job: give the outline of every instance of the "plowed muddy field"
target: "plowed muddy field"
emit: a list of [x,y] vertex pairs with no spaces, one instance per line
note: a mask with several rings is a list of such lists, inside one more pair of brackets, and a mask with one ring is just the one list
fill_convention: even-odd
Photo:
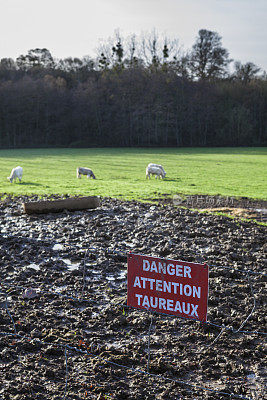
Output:
[[[264,370],[266,327],[266,309],[263,304],[266,297],[266,227],[251,221],[243,221],[177,207],[172,204],[155,205],[101,198],[101,207],[91,210],[27,216],[22,210],[22,201],[39,200],[33,196],[2,199],[0,208],[0,399],[10,400],[103,399],[192,399],[261,399],[265,398],[266,374]],[[132,309],[126,306],[127,286],[127,256],[128,252],[209,264],[209,279],[208,323]]]

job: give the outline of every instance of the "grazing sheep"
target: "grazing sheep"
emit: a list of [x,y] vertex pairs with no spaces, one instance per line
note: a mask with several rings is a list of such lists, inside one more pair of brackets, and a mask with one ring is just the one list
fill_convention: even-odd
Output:
[[11,182],[9,183],[12,183],[14,179],[15,180],[15,182],[18,177],[20,183],[22,178],[23,172],[23,168],[19,166],[16,166],[18,167],[12,169],[10,176],[6,178]]
[[149,178],[150,180],[150,175],[155,175],[156,178],[160,178],[164,179],[166,175],[166,173],[163,169],[158,166],[154,166],[148,165],[146,169],[146,178]]
[[88,178],[92,177],[93,179],[97,179],[96,178],[92,170],[88,168],[80,167],[78,167],[77,170],[77,178],[81,178],[81,175],[87,175],[87,179]]
[[166,173],[162,165],[151,163],[150,164],[149,162],[148,167],[157,167],[161,169],[162,169],[162,170],[165,178],[166,174]]

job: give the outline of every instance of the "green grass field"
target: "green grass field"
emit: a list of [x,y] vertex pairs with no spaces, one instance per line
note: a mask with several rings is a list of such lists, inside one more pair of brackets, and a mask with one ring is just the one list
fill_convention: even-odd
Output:
[[[245,197],[267,200],[266,184],[267,158],[267,148],[160,148],[156,149],[132,148],[91,148],[89,149],[30,149],[0,150],[0,192],[17,195],[28,194],[38,194],[43,196],[47,194],[96,195],[129,199],[147,200],[180,193],[187,195],[198,194],[203,194],[239,197]],[[158,163],[163,165],[167,173],[165,180],[158,180],[153,177],[150,181],[145,179],[145,169],[148,162]],[[19,165],[23,167],[24,173],[21,184],[17,182],[12,184],[7,180],[12,168]],[[78,180],[76,176],[76,166],[89,167],[94,171],[97,179],[88,179],[84,176]]]

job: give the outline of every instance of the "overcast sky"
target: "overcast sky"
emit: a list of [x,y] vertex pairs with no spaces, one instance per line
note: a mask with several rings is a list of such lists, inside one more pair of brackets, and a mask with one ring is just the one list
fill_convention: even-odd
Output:
[[21,54],[27,54],[28,49],[41,48],[48,48],[55,58],[80,57],[87,55],[95,57],[95,51],[101,39],[105,40],[114,35],[114,31],[118,29],[123,37],[133,34],[139,35],[146,32],[151,32],[154,28],[158,33],[171,38],[178,38],[184,49],[189,49],[193,45],[199,29],[206,29],[218,32],[222,38],[223,47],[228,49],[230,57],[243,63],[251,61],[267,71],[267,0],[0,0],[0,58],[10,57],[14,59]]

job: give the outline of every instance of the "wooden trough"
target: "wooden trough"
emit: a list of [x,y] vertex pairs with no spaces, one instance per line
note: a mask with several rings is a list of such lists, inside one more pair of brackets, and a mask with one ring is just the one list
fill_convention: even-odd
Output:
[[77,211],[96,208],[100,205],[100,201],[99,197],[95,196],[88,196],[90,197],[70,198],[59,200],[45,201],[41,201],[29,202],[23,203],[23,208],[26,214],[37,214],[57,212],[61,212],[65,210],[73,211]]

